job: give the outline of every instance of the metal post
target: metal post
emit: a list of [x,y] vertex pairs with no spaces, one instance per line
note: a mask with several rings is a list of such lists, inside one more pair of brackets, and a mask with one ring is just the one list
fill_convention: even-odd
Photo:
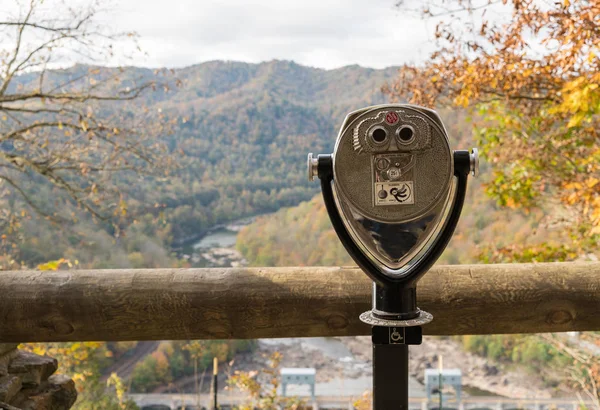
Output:
[[443,366],[442,361],[442,357],[440,354],[439,359],[439,373],[438,377],[439,381],[438,385],[439,401],[439,410],[443,410],[443,387],[442,374]]
[[408,345],[383,345],[373,344],[373,397],[374,409],[381,410],[389,409],[408,410]]
[[213,406],[213,410],[217,410],[218,408],[217,396],[218,386],[218,382],[217,378],[218,374],[218,361],[217,357],[215,357],[213,363],[213,383],[214,387],[213,391],[214,399]]
[[198,358],[196,355],[194,358],[194,372],[195,380],[196,400],[196,407],[200,409],[200,400],[201,400],[200,396],[200,392],[198,376]]
[[408,410],[409,387],[408,348],[409,344],[420,344],[422,337],[422,329],[418,326],[406,328],[396,328],[373,326],[372,331],[373,353],[373,410]]

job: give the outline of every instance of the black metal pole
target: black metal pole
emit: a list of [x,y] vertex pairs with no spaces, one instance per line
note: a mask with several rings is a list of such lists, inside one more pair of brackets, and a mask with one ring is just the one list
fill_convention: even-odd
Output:
[[373,398],[374,410],[408,410],[408,345],[387,345],[373,344]]
[[417,345],[422,343],[422,330],[421,326],[405,327],[390,327],[372,326],[373,357],[373,410],[408,410],[409,388],[409,362],[408,349],[409,345]]

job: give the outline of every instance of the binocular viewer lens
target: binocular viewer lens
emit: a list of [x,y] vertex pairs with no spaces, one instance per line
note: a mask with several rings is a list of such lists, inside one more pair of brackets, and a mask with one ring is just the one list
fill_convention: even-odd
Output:
[[[382,146],[388,142],[388,132],[385,128],[376,125],[368,131],[368,138],[370,138],[373,145],[378,146]],[[413,127],[409,125],[404,125],[397,128],[395,134],[397,144],[404,145],[408,144],[412,142],[415,136]]]
[[409,125],[405,125],[407,126],[400,127],[398,130],[398,136],[401,143],[407,143],[411,142],[414,136],[414,131],[412,127]]
[[387,139],[387,133],[385,129],[378,127],[374,127],[374,128],[371,133],[371,137],[376,144],[380,144],[384,143]]

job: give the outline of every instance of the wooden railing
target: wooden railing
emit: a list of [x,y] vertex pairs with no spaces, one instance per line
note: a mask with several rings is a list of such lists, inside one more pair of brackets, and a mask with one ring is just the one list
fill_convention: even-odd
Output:
[[[296,267],[290,268],[171,269],[133,270],[80,270],[51,272],[27,271],[0,272],[0,342],[18,342],[252,338],[367,335],[370,329],[358,320],[359,313],[370,309],[371,283],[357,267]],[[418,285],[419,307],[434,314],[434,321],[424,327],[425,333],[438,335],[553,332],[600,330],[600,263],[557,263],[553,264],[520,264],[435,266]]]

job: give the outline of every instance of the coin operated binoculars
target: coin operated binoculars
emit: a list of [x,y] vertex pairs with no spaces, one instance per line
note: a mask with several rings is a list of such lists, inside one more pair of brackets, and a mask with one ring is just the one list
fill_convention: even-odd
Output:
[[348,114],[341,128],[332,154],[314,156],[308,153],[308,174],[311,181],[316,177],[320,179],[324,201],[333,226],[343,245],[357,264],[373,281],[373,309],[362,314],[360,320],[372,326],[373,358],[373,408],[377,410],[398,409],[408,410],[408,345],[420,344],[422,340],[422,326],[433,319],[432,315],[417,307],[416,284],[440,256],[450,240],[458,221],[465,198],[468,174],[477,175],[479,164],[477,148],[470,151],[452,151],[442,122],[436,111],[413,105],[394,104],[367,107]]

